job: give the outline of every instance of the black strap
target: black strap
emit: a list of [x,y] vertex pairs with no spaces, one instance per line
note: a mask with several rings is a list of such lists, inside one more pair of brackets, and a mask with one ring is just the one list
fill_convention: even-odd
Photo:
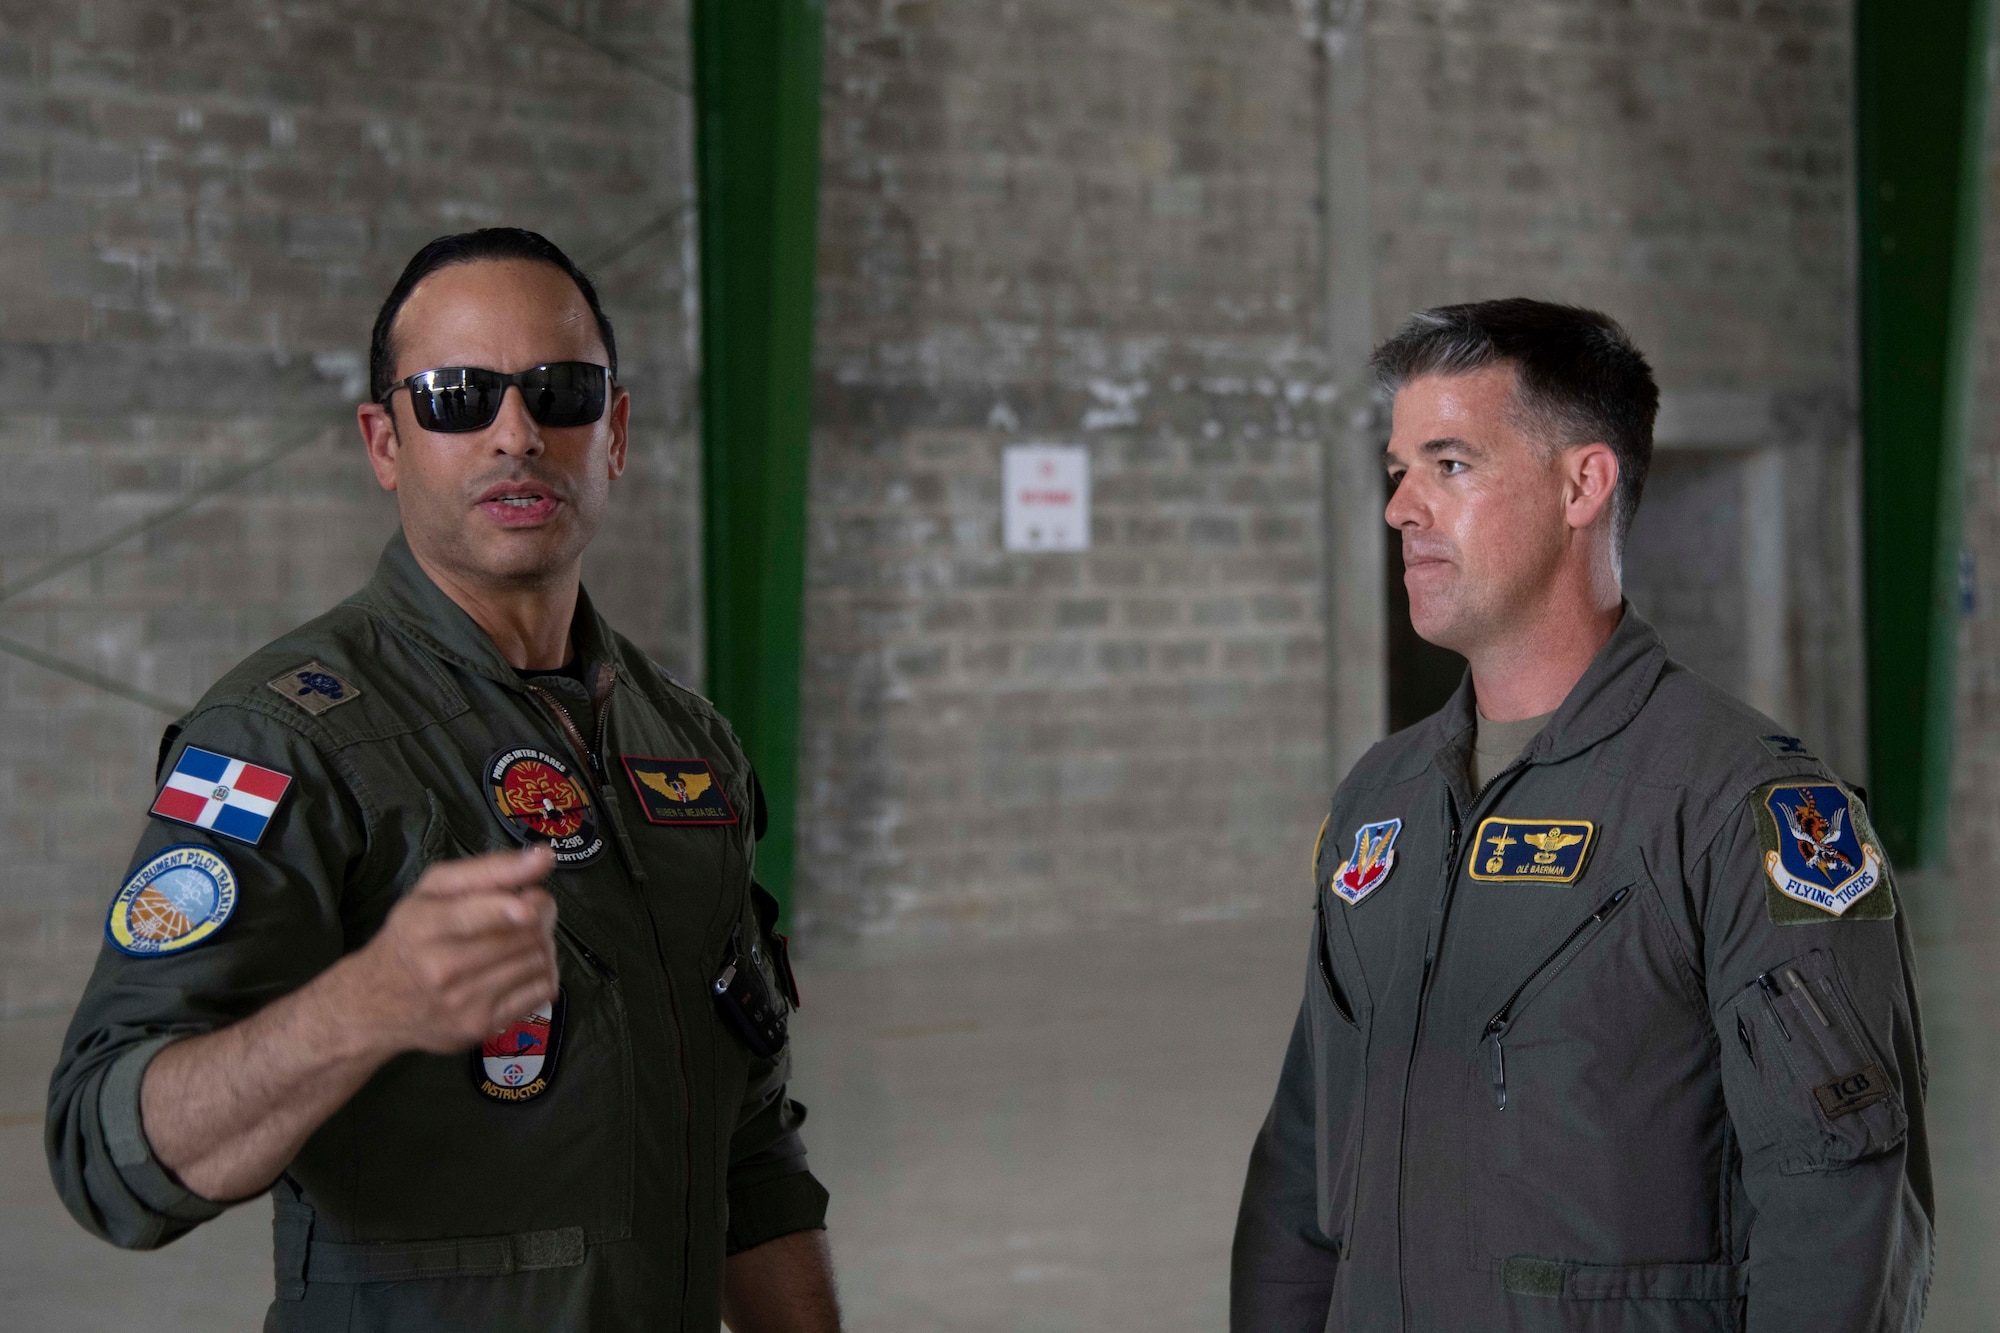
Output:
[[306,1282],[345,1284],[432,1278],[496,1276],[515,1272],[578,1266],[584,1262],[586,1246],[582,1227],[567,1228],[488,1237],[452,1238],[418,1242],[343,1243],[311,1241],[305,1273]]

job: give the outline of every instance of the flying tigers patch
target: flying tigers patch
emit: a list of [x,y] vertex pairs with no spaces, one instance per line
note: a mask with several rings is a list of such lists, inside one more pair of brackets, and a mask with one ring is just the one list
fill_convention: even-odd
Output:
[[1771,784],[1757,791],[1755,809],[1763,851],[1767,906],[1773,924],[1786,925],[1833,920],[1888,919],[1896,915],[1893,894],[1874,892],[1889,876],[1878,838],[1861,802],[1836,783],[1823,780]]
[[1572,883],[1580,876],[1594,840],[1595,824],[1579,819],[1525,819],[1491,816],[1481,822],[1471,851],[1468,872],[1477,881]]

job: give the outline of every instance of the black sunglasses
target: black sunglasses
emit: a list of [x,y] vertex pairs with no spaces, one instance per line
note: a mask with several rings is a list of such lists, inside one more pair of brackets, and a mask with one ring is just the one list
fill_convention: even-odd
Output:
[[397,389],[408,388],[416,423],[427,432],[462,433],[483,430],[496,420],[508,385],[518,386],[530,416],[544,427],[573,427],[597,422],[604,414],[611,374],[606,366],[580,361],[566,361],[540,365],[512,374],[476,367],[448,367],[424,371],[398,382],[376,401],[385,405]]

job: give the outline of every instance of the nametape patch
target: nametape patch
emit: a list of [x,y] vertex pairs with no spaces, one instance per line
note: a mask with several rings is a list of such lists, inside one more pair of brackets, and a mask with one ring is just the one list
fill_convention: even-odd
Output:
[[717,825],[738,823],[738,819],[709,760],[698,758],[676,759],[626,755],[620,757],[648,822],[658,825]]
[[292,780],[290,775],[189,745],[183,751],[149,811],[152,815],[208,830],[254,846],[259,843]]
[[1836,783],[1826,781],[1776,783],[1761,790],[1757,808],[1769,891],[1766,904],[1775,925],[1834,919],[1882,919],[1894,916],[1893,895],[1873,893],[1886,877],[1884,862],[1862,804]]
[[1891,1091],[1887,1076],[1879,1066],[1871,1064],[1814,1088],[1814,1095],[1828,1119],[1839,1118],[1886,1099]]
[[1489,817],[1480,823],[1467,871],[1474,880],[1489,882],[1531,882],[1572,883],[1579,877],[1594,840],[1595,825],[1590,821],[1577,819],[1520,819],[1508,817]]
[[556,997],[486,1039],[473,1057],[475,1085],[483,1096],[502,1103],[519,1103],[535,1099],[547,1091],[556,1071],[566,1007],[565,995],[559,987]]
[[112,903],[106,924],[106,938],[118,950],[132,956],[157,956],[190,948],[214,936],[232,915],[238,898],[237,878],[224,858],[212,849],[198,844],[176,844],[157,853],[131,874]]
[[314,716],[351,701],[362,693],[358,688],[315,659],[268,682],[268,687]]
[[503,825],[523,843],[546,843],[560,866],[578,866],[592,861],[604,850],[605,842],[586,783],[575,778],[566,764],[556,756],[532,747],[515,747],[500,751],[487,762],[485,774],[490,800]]
[[1395,844],[1403,825],[1401,818],[1364,824],[1356,831],[1352,850],[1333,876],[1329,888],[1350,906],[1356,905],[1380,887],[1390,875],[1395,863]]

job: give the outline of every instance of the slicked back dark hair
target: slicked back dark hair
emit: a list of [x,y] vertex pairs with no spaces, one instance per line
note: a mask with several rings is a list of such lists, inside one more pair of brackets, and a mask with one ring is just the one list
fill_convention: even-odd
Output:
[[373,325],[370,346],[370,398],[378,403],[394,385],[395,357],[392,336],[396,318],[416,285],[433,273],[455,265],[485,261],[523,260],[550,264],[573,280],[593,315],[615,381],[618,367],[616,346],[612,326],[588,277],[560,248],[539,233],[520,228],[496,227],[440,237],[426,244],[410,259],[381,307]]
[[1619,461],[1619,481],[1613,509],[1613,541],[1621,549],[1640,500],[1650,464],[1659,393],[1649,364],[1621,326],[1606,314],[1580,307],[1518,297],[1437,307],[1416,313],[1370,357],[1379,382],[1391,395],[1411,380],[1426,375],[1462,376],[1496,364],[1510,364],[1517,372],[1517,403],[1523,428],[1542,439],[1551,453],[1563,447],[1593,442],[1606,443]]

